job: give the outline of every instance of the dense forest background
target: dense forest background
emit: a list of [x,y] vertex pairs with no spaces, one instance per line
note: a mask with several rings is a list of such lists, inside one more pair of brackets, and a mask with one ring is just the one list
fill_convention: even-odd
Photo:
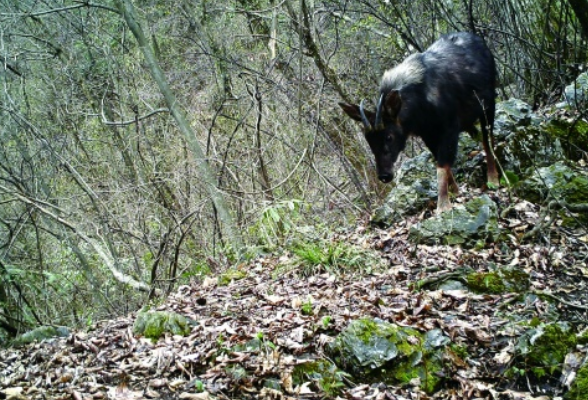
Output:
[[371,155],[356,124],[344,117],[336,102],[374,101],[381,74],[413,52],[422,51],[445,31],[474,31],[484,38],[498,61],[499,100],[517,96],[537,108],[559,101],[563,88],[584,71],[588,57],[588,2],[584,0],[355,0],[304,0],[148,1],[0,0],[0,136],[0,329],[10,336],[36,325],[49,323],[78,326],[136,309],[149,298],[171,292],[179,284],[261,252],[273,250],[308,226],[317,234],[365,217],[390,189],[376,181]]

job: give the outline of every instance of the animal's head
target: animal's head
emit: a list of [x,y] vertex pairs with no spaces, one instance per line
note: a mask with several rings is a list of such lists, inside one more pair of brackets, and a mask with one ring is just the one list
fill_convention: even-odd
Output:
[[402,103],[399,90],[393,90],[387,93],[382,93],[379,99],[375,113],[364,109],[364,101],[362,100],[359,106],[343,103],[339,103],[345,113],[354,120],[362,122],[365,137],[375,157],[378,178],[385,183],[389,183],[393,178],[393,166],[396,161],[401,150],[403,150],[406,140],[405,134],[403,133],[399,118]]

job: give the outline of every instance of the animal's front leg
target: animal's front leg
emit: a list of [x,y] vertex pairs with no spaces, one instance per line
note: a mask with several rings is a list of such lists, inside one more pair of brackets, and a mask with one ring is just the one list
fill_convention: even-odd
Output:
[[453,177],[450,166],[448,165],[442,167],[438,166],[437,169],[438,193],[437,214],[451,209],[452,205],[449,199],[448,190],[451,183],[452,188],[452,192],[458,190],[457,185]]

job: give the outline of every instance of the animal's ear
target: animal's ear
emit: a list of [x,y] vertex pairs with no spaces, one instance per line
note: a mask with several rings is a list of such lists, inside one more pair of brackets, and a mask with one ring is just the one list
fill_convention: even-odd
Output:
[[359,106],[340,102],[339,105],[348,116],[357,121],[362,121],[361,115],[360,113]]
[[[340,102],[339,105],[348,116],[357,121],[364,122],[361,116],[360,107],[357,105],[353,105],[345,103]],[[364,109],[364,112],[369,123],[373,124],[375,117],[375,113]]]
[[385,99],[384,104],[385,113],[393,120],[397,118],[401,108],[402,103],[401,96],[398,90],[391,90],[387,95]]

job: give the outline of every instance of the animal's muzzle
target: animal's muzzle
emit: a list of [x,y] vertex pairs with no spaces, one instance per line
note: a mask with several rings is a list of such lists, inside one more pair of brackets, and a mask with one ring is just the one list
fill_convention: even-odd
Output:
[[383,174],[379,174],[378,177],[380,181],[384,183],[388,183],[392,181],[393,177],[393,174],[390,174],[387,173]]

